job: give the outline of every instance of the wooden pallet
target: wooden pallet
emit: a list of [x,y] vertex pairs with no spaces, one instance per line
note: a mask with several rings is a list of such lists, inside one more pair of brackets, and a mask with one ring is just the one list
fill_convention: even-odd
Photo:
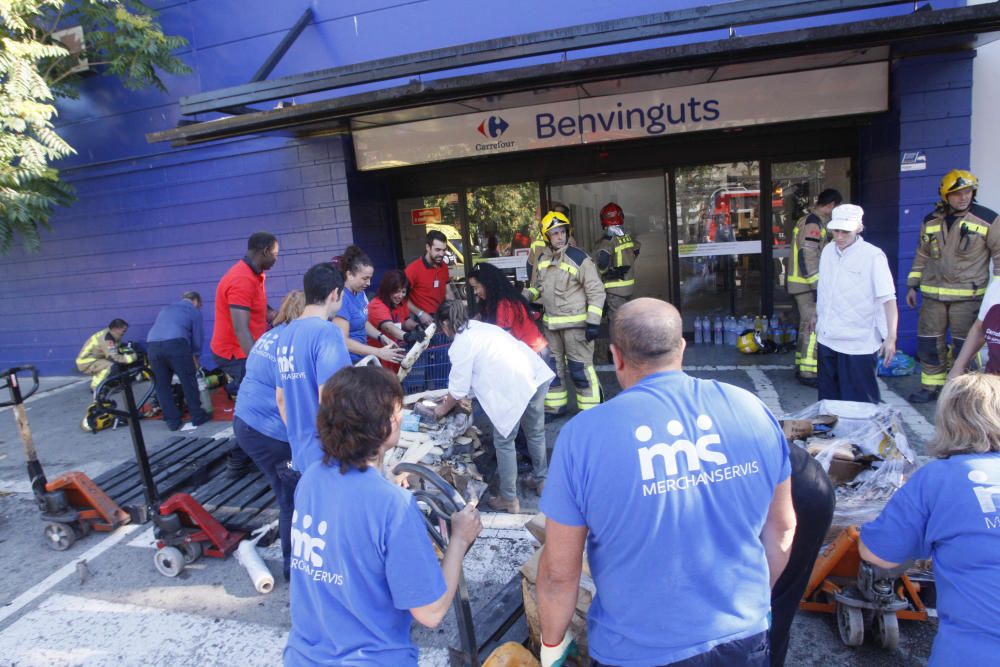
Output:
[[[196,486],[208,480],[210,468],[226,457],[233,444],[233,439],[220,439],[174,436],[163,445],[149,454],[150,467],[160,498],[165,499],[185,486]],[[138,464],[134,460],[123,463],[99,476],[93,481],[122,508],[129,513],[134,523],[143,523],[149,520],[145,510],[144,487],[140,478]]]
[[267,480],[258,470],[237,479],[229,478],[221,471],[208,482],[194,490],[191,495],[228,530],[249,532],[261,526],[278,520],[278,506],[273,492]]

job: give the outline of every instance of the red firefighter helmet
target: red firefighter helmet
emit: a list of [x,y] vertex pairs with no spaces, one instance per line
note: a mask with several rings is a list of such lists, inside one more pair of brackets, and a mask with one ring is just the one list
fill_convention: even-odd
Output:
[[624,222],[624,216],[622,208],[614,202],[610,202],[601,209],[600,216],[601,223],[603,228],[607,228],[613,226],[621,226]]

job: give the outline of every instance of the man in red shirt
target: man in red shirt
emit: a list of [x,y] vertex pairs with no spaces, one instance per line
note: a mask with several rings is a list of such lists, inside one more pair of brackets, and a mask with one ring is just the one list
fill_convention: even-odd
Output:
[[215,304],[215,323],[210,346],[217,364],[232,380],[226,387],[230,394],[236,393],[245,371],[246,358],[255,341],[268,329],[268,322],[275,312],[268,304],[265,287],[265,272],[274,266],[279,252],[279,245],[275,236],[266,232],[258,232],[249,237],[247,255],[231,267],[217,284]]
[[453,297],[449,289],[449,274],[448,267],[444,260],[447,243],[445,235],[436,229],[427,233],[425,255],[411,262],[404,271],[410,284],[408,305],[410,313],[417,317],[421,324],[426,326],[434,321],[434,314],[442,302]]

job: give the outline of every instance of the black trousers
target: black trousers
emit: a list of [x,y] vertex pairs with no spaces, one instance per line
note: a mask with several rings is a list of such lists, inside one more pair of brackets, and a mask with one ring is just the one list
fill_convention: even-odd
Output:
[[790,627],[811,574],[825,535],[831,524],[836,500],[833,485],[821,465],[802,448],[792,444],[790,451],[792,500],[797,521],[797,525],[788,564],[772,590],[771,667],[782,667],[788,648]]
[[201,405],[194,362],[190,345],[187,340],[178,338],[164,341],[152,341],[148,343],[149,362],[155,376],[155,392],[162,411],[164,421],[170,430],[177,430],[181,424],[181,413],[173,398],[172,387],[172,376],[176,374],[180,381],[184,398],[193,424],[198,425],[209,421],[210,417],[204,410]]
[[235,397],[246,371],[246,358],[233,358],[227,359],[213,353],[217,367],[224,371],[232,380],[226,385],[226,390],[231,397]]
[[876,378],[877,354],[850,355],[837,352],[821,344],[818,344],[818,400],[828,399],[861,402],[880,403],[881,400]]

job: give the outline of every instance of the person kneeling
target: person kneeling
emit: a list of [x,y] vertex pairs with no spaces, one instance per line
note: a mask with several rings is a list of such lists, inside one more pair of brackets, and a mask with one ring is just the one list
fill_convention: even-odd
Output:
[[292,626],[284,653],[285,667],[319,664],[386,665],[417,665],[418,652],[410,638],[411,618],[428,627],[436,627],[447,612],[456,591],[463,557],[483,527],[477,510],[471,504],[452,516],[450,541],[440,567],[414,496],[384,478],[380,472],[385,452],[396,445],[400,436],[402,389],[394,375],[381,367],[345,367],[333,375],[322,388],[317,424],[324,457],[307,468],[296,488],[292,526],[291,589],[290,593]]

